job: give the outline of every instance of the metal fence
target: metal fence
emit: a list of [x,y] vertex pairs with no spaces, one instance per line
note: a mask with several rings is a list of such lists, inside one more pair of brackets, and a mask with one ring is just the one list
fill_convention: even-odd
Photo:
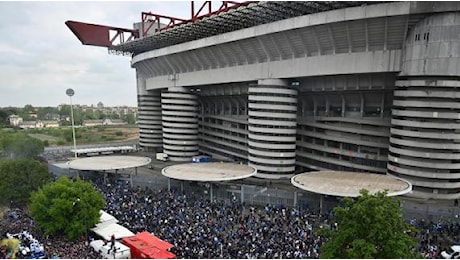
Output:
[[[204,183],[175,180],[169,179],[163,176],[149,176],[151,177],[126,175],[114,175],[115,178],[129,182],[134,187],[140,187],[149,188],[153,190],[170,189],[174,189],[179,190],[187,194],[193,193],[198,194],[202,194],[205,199],[216,200],[238,200],[247,205],[262,206],[269,204],[273,206],[298,207],[303,209],[308,208],[315,213],[328,214],[335,207],[340,205],[340,199],[333,196],[323,196],[316,194],[303,191],[294,187],[290,188],[281,188],[274,185],[265,186],[227,183]],[[420,218],[436,221],[449,219],[458,221],[460,213],[459,207],[441,207],[436,204],[426,204],[422,203],[418,204],[410,203],[401,198],[404,215],[405,219]],[[76,171],[60,168],[50,164],[49,170],[56,175],[76,176]]]
[[[169,179],[165,177],[148,178],[142,177],[133,177],[132,182],[133,186],[147,187],[158,190],[166,188],[175,189],[179,190],[185,193],[189,193],[202,194],[204,198],[215,200],[236,200],[248,205],[263,206],[268,204],[276,206],[307,208],[325,213],[340,204],[340,200],[335,197],[323,196],[316,194],[303,191],[294,187],[290,189],[277,187],[276,185],[265,186],[255,185],[237,184],[229,182],[225,183],[206,183],[182,181]],[[125,181],[130,181],[126,177]]]

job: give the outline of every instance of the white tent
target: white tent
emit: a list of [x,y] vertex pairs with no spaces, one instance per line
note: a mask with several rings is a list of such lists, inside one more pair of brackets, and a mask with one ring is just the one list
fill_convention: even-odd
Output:
[[116,239],[120,239],[126,237],[133,236],[135,235],[131,231],[124,227],[116,223],[107,223],[105,224],[100,224],[93,228],[91,230],[101,237],[106,240],[111,240],[111,236],[114,235]]
[[99,223],[96,226],[112,223],[118,223],[118,220],[113,216],[105,211],[101,210],[100,211],[101,215]]

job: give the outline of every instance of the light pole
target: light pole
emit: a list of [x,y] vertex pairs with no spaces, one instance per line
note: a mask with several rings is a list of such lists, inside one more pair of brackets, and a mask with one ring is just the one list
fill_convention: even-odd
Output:
[[75,159],[77,158],[76,143],[75,129],[74,124],[74,120],[73,109],[72,100],[71,98],[74,94],[75,93],[73,89],[69,88],[66,90],[66,94],[69,96],[70,100],[71,116],[72,131],[73,137],[74,151]]

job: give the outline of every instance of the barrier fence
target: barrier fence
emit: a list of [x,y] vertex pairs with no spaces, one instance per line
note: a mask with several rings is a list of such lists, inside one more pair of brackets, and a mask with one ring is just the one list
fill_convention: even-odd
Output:
[[[129,176],[131,175],[120,173],[111,177],[117,180],[130,182],[133,187],[149,188],[154,190],[167,189],[176,189],[188,193],[202,194],[204,198],[216,200],[237,200],[247,205],[258,206],[264,206],[268,204],[275,206],[280,206],[304,208],[308,208],[318,214],[328,214],[332,209],[340,204],[341,199],[333,196],[325,196],[304,191],[294,187],[290,188],[279,188],[276,184],[267,186],[239,184],[231,183],[204,183],[175,180],[169,179],[163,176]],[[434,204],[414,203],[401,198],[401,204],[403,209],[405,219],[420,218],[436,221],[443,219],[454,219],[459,220],[460,211],[458,207],[441,206]],[[59,168],[49,163],[49,171],[58,176],[62,175],[75,177],[77,173],[73,170]],[[92,177],[101,177],[100,173],[94,173]]]

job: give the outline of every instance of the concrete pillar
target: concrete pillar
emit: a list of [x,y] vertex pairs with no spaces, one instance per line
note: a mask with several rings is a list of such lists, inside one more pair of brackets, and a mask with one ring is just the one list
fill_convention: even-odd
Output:
[[276,179],[285,176],[294,172],[295,168],[296,142],[297,114],[297,90],[291,88],[287,81],[276,79],[269,79],[265,80],[259,80],[258,84],[249,86],[248,103],[248,153],[249,165],[257,168],[258,173],[256,176],[264,178],[272,178]]
[[460,198],[460,82],[459,78],[460,72],[460,40],[458,33],[460,29],[460,12],[434,14],[425,18],[417,23],[406,38],[403,59],[403,69],[397,82],[394,94],[392,114],[392,123],[387,170],[388,174],[406,179],[412,183],[413,191],[408,196],[425,199],[448,199],[452,200]]
[[145,78],[138,73],[137,74],[137,83],[138,105],[138,116],[139,138],[139,146],[146,151],[159,152],[162,148],[163,139],[162,135],[161,114],[161,94],[159,90],[147,90]]
[[189,92],[186,88],[180,87],[173,87],[162,93],[161,98],[162,115],[163,137],[163,150],[168,156],[171,161],[191,161],[191,157],[198,155],[198,106],[197,96]]
[[293,206],[296,207],[297,207],[298,201],[298,195],[297,191],[294,191]]

